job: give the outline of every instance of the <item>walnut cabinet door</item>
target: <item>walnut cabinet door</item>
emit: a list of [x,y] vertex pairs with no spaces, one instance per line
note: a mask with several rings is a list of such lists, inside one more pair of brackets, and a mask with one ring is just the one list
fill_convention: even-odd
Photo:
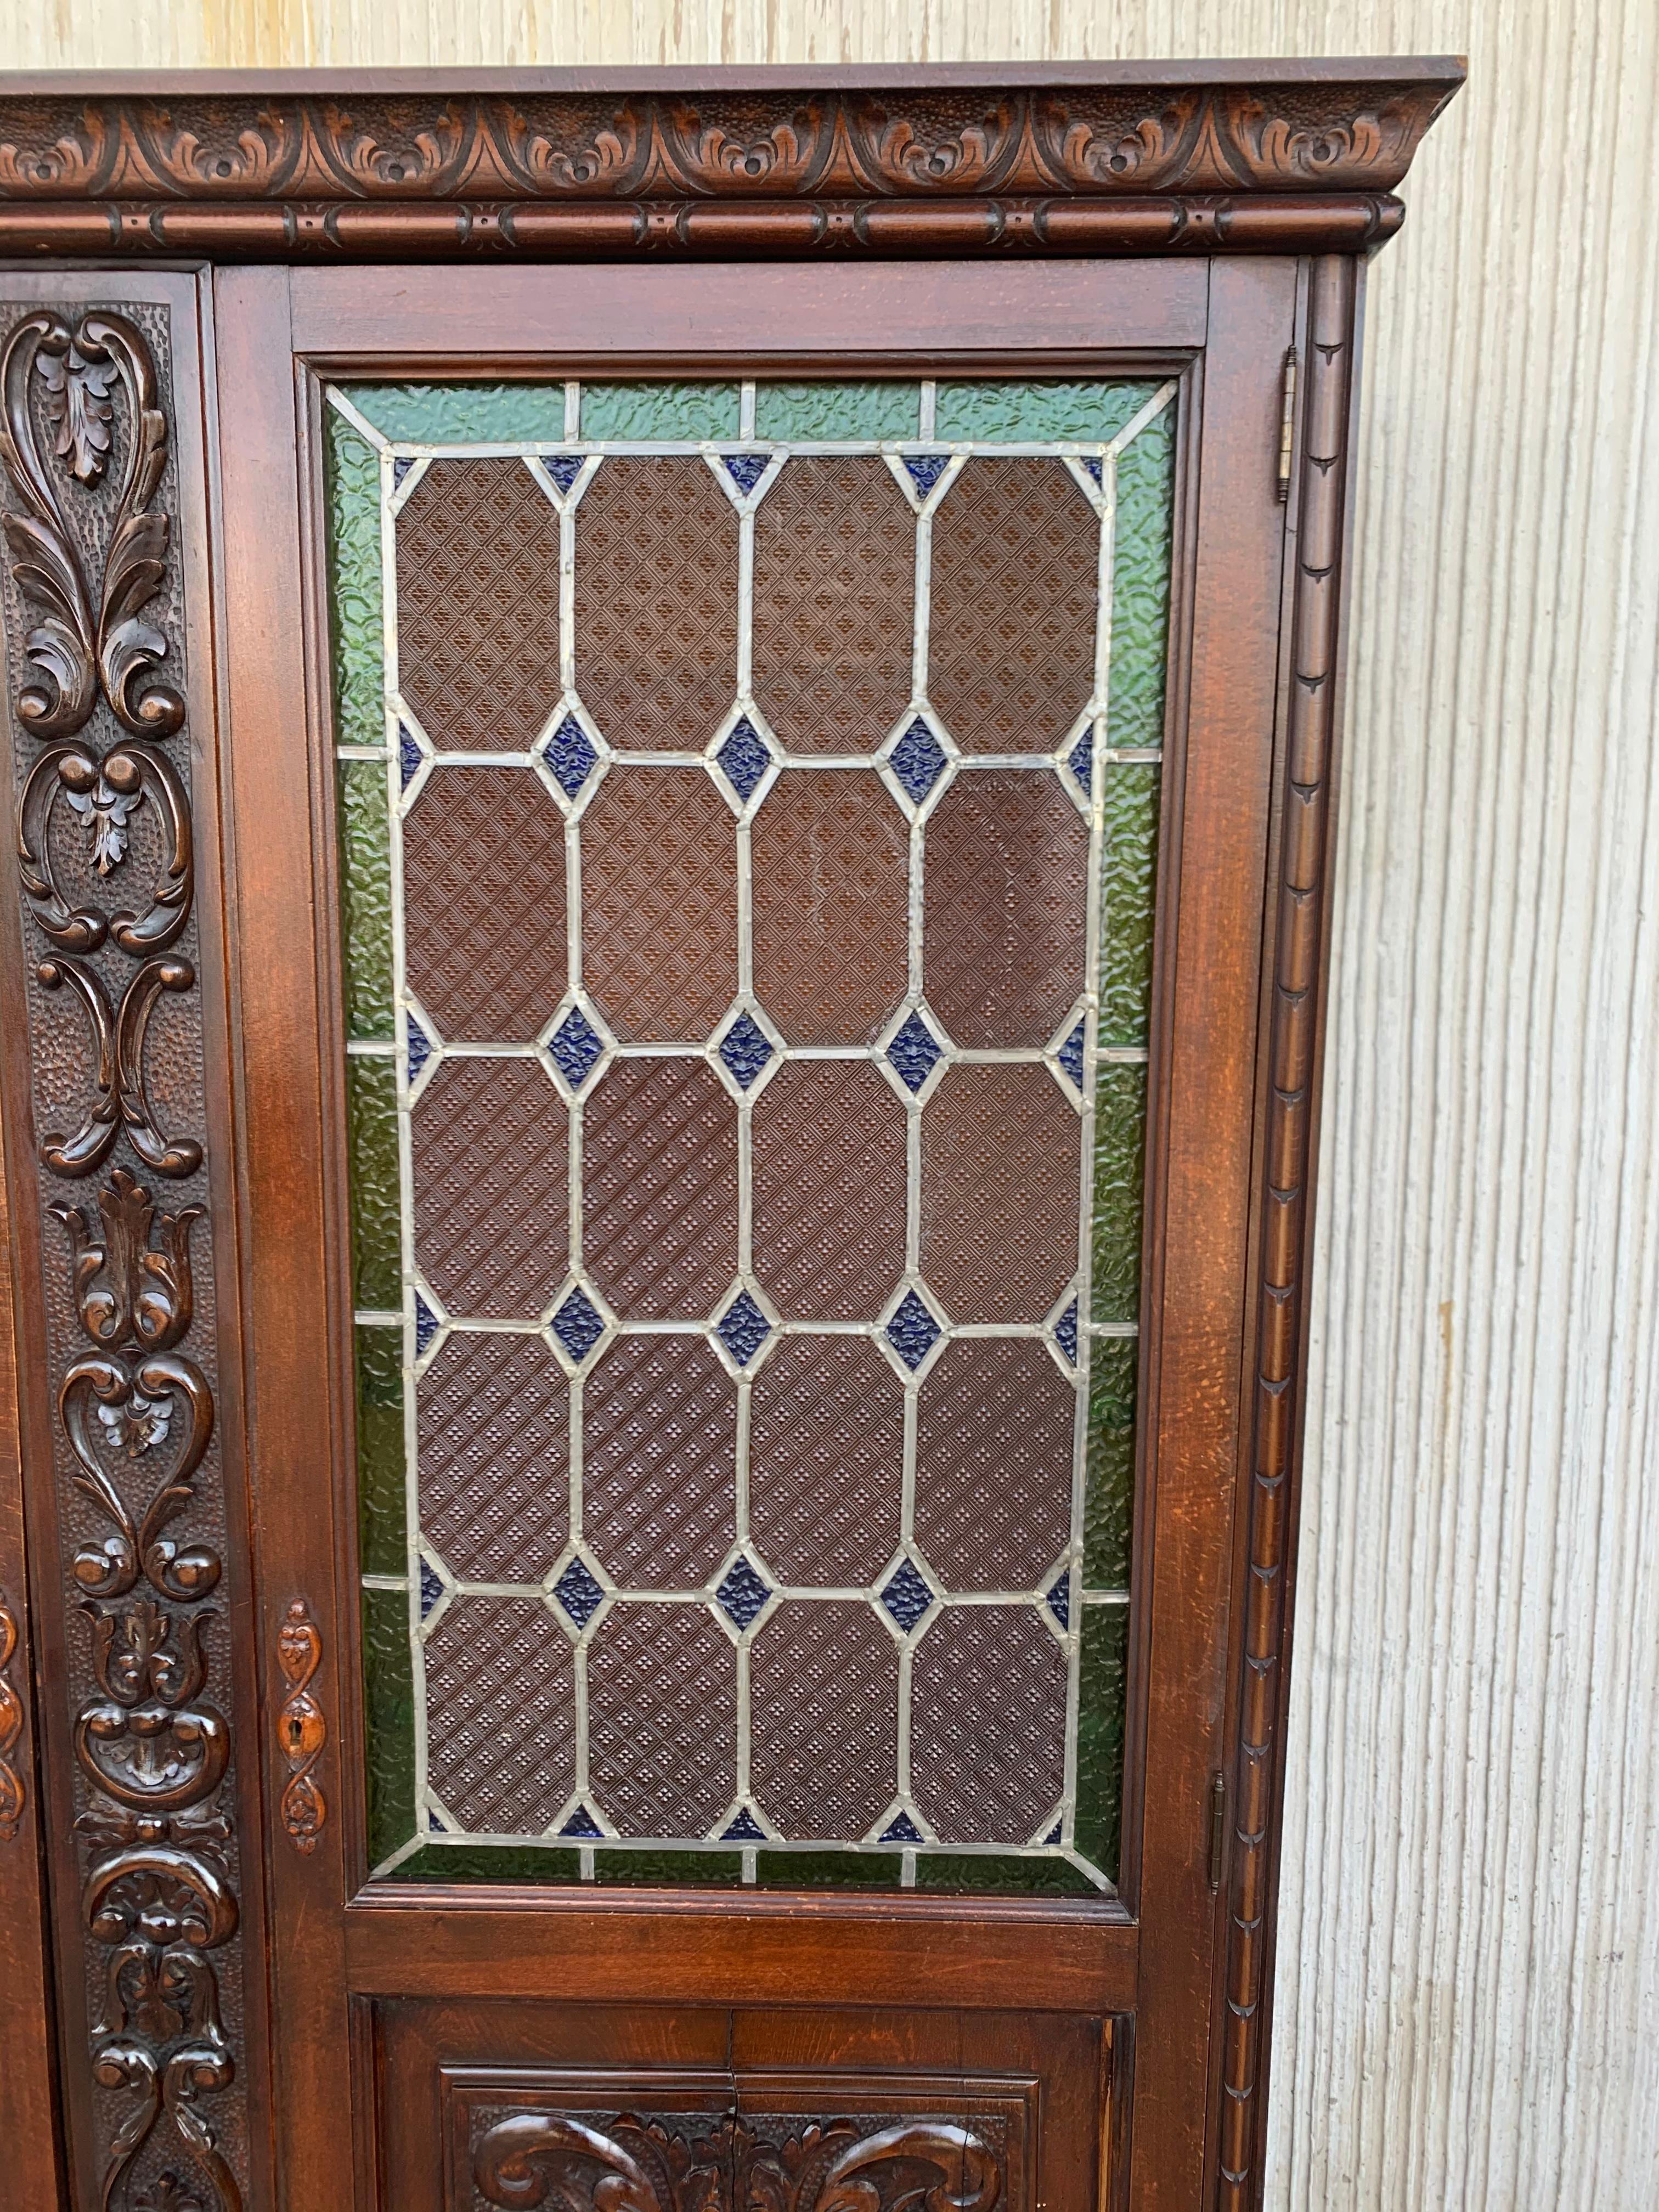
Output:
[[3,288],[8,641],[24,956],[5,963],[7,1132],[25,1434],[38,1486],[35,1638],[43,1753],[70,2201],[118,2212],[472,2212],[548,2204],[572,2212],[1170,2212],[1240,2200],[1258,2050],[1290,1401],[1297,1350],[1357,264],[1247,255],[1212,260],[33,271]]

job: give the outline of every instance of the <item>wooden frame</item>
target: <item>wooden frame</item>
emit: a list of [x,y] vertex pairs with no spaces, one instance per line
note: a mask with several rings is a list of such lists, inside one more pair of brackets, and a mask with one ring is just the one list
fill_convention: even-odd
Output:
[[[249,2206],[377,2202],[375,2096],[385,2001],[637,2001],[684,2008],[883,2002],[969,2021],[1012,2005],[1108,2021],[1114,2172],[1136,2212],[1258,2201],[1361,254],[1397,226],[1393,191],[1423,131],[1461,81],[1461,66],[1423,61],[1233,68],[147,82],[14,80],[0,88],[0,253],[97,258],[7,279],[0,299],[163,306],[170,352],[194,804],[228,1629],[214,1664],[235,1749],[236,1894],[245,1988],[233,2085],[179,2093],[212,2121]],[[1170,695],[1166,819],[1179,816],[1161,887],[1146,1289],[1145,1437],[1122,1904],[363,1886],[325,616],[319,599],[316,380],[325,374],[557,374],[738,362],[844,372],[918,361],[969,371],[1139,365],[1174,369],[1182,381],[1182,518]],[[35,2057],[10,2082],[31,2203],[96,2203],[132,2068],[94,2102],[81,1963],[88,1952],[65,1833],[76,1803],[60,1545],[82,1526],[64,1507],[22,976],[10,939],[4,987],[6,1151],[39,1754],[13,1738],[24,1802],[21,1853],[0,1837],[0,1881],[26,1911],[42,1872],[50,1890],[62,2012],[54,2055],[26,1929],[0,2021]],[[0,1497],[0,1589],[21,1587],[21,1535]],[[425,290],[393,261],[467,263]],[[992,244],[1018,258],[988,288],[970,257]],[[147,257],[254,264],[179,276]],[[558,257],[559,293],[512,264]],[[61,2077],[61,2170],[47,2084]]]

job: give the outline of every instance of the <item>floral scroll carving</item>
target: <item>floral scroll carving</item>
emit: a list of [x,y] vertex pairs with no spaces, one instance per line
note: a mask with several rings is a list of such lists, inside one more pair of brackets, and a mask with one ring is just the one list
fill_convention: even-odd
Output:
[[9,1673],[20,1641],[17,1619],[8,1597],[0,1591],[0,1843],[12,1843],[19,1833],[27,1802],[25,1787],[15,1757],[24,1724],[24,1712],[21,1698]]
[[995,2149],[972,2129],[952,2118],[932,2118],[877,2120],[847,2118],[647,2118],[628,2112],[612,2118],[542,2110],[509,2115],[486,2126],[473,2147],[471,2177],[486,2206],[533,2209],[552,2203],[562,2212],[992,2212],[1005,2191],[1003,2164]]
[[[98,1964],[88,2030],[92,2079],[107,2096],[100,2203],[109,2212],[241,2212],[242,2188],[211,2112],[236,2075],[216,1957],[239,1933],[230,1782],[233,1747],[210,1599],[223,1577],[216,1514],[204,1528],[200,1485],[216,1427],[215,1396],[195,1328],[192,1240],[206,1209],[195,1197],[167,1211],[115,1153],[123,1139],[139,1166],[179,1184],[198,1176],[204,1155],[198,1138],[167,1134],[149,1095],[145,1042],[158,1004],[193,993],[197,969],[181,944],[192,915],[194,860],[187,766],[163,749],[185,725],[185,697],[161,672],[173,646],[151,615],[170,586],[171,518],[161,502],[169,435],[150,339],[134,316],[94,307],[70,315],[42,307],[13,324],[0,357],[0,463],[9,498],[2,520],[11,582],[26,617],[11,707],[24,747],[15,817],[25,931],[37,939],[38,1019],[59,1024],[53,994],[79,1007],[92,1048],[77,1127],[39,1137],[46,1211],[66,1238],[69,1297],[55,1386],[73,1509],[66,1509],[72,1596],[82,1625],[85,1683],[69,1725],[79,1786],[82,1921]],[[53,1190],[102,1171],[94,1199],[78,1205]],[[8,1724],[0,1694],[0,1763]]]
[[308,1854],[315,1846],[327,1817],[326,1799],[313,1771],[327,1740],[325,1713],[310,1687],[321,1664],[323,1639],[302,1599],[291,1601],[277,1636],[277,1662],[288,1685],[278,1717],[279,1741],[289,1773],[280,1800],[283,1826],[299,1851]]

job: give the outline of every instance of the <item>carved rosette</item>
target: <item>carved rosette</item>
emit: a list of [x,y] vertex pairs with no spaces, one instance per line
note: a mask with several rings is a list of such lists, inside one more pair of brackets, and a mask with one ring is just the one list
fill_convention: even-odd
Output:
[[193,1273],[205,1227],[202,1046],[192,925],[193,863],[185,696],[172,678],[182,614],[167,496],[169,421],[156,359],[166,341],[163,310],[27,310],[11,322],[0,357],[0,470],[3,470],[15,829],[30,1005],[37,1151],[46,1231],[46,1306],[64,1482],[58,1513],[68,1568],[82,1917],[94,1961],[88,2043],[104,2212],[240,2212],[241,2118],[221,1956],[238,1935],[227,1655],[216,1604],[226,1540],[215,1459],[214,1337]]

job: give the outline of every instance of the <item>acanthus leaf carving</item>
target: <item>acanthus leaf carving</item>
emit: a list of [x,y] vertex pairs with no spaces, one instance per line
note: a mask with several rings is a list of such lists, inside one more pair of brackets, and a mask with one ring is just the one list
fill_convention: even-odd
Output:
[[[26,782],[18,812],[17,845],[23,890],[42,933],[63,951],[82,953],[95,951],[109,937],[134,957],[165,949],[175,941],[188,921],[193,897],[193,855],[189,811],[178,776],[167,759],[152,746],[137,741],[114,747],[100,762],[76,740],[51,744],[38,757]],[[52,809],[60,791],[85,824],[92,841],[91,864],[100,876],[110,874],[125,859],[130,816],[146,801],[163,826],[166,849],[161,870],[144,912],[72,909],[56,880],[50,842]]]
[[57,494],[39,453],[29,398],[29,378],[44,356],[48,361],[66,359],[72,344],[70,326],[62,316],[45,309],[20,320],[10,334],[0,367],[0,459],[24,507],[6,512],[3,526],[14,580],[23,599],[44,617],[24,635],[24,652],[49,686],[28,684],[17,695],[16,711],[24,726],[43,738],[71,735],[88,722],[97,700],[96,629],[80,561]]
[[0,1590],[0,1843],[11,1843],[18,1836],[27,1803],[26,1790],[16,1755],[24,1723],[22,1702],[10,1678],[10,1665],[19,1646],[19,1620],[4,1592]]

